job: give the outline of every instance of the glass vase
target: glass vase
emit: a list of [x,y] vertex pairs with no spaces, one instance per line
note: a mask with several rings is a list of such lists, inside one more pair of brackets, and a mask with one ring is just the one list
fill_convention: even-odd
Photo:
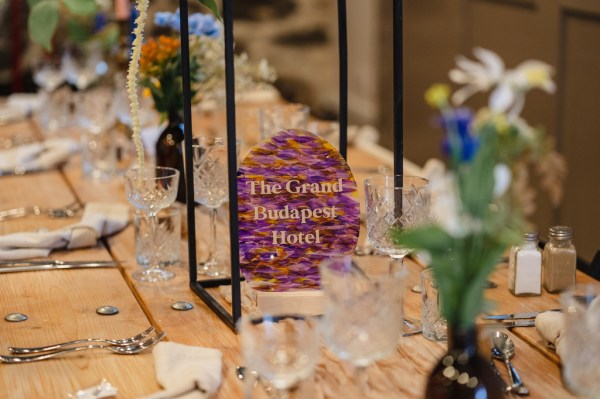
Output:
[[425,399],[485,399],[501,399],[505,397],[501,383],[490,366],[490,362],[477,353],[477,331],[474,325],[466,329],[448,325],[448,351],[434,367],[427,381]]
[[182,117],[179,112],[173,111],[168,111],[168,123],[166,127],[161,133],[156,144],[156,166],[169,167],[179,170],[179,183],[176,200],[182,203],[186,203],[186,194],[184,176],[183,149],[182,147],[184,138]]

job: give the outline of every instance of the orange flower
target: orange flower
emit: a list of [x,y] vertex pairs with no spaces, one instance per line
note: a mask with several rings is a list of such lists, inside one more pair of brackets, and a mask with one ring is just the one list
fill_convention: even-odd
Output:
[[163,67],[165,62],[177,56],[180,47],[180,43],[179,39],[173,38],[166,36],[159,36],[158,41],[151,37],[142,47],[142,55],[140,61],[140,71],[145,74],[152,75],[160,75],[162,67]]

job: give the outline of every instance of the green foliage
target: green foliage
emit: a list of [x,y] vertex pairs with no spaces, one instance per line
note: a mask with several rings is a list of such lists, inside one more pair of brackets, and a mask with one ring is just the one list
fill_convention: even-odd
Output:
[[94,14],[97,10],[97,6],[95,0],[62,0],[63,4],[66,6],[69,11],[76,15],[85,16],[89,16]]
[[494,156],[496,140],[495,130],[489,125],[484,126],[480,135],[481,146],[472,163],[462,163],[458,166],[457,181],[459,189],[461,200],[466,212],[477,218],[483,218],[489,211],[489,205],[493,199],[494,179],[494,168],[496,164],[496,160]]
[[210,9],[217,19],[222,20],[216,0],[197,0],[205,6]]
[[[140,83],[143,87],[148,88],[153,99],[156,110],[160,113],[163,120],[168,118],[169,114],[174,113],[181,113],[183,109],[182,76],[181,75],[181,55],[179,51],[176,56],[169,59],[160,69],[160,74],[152,76],[142,75]],[[191,56],[190,60],[191,90],[192,97],[196,94],[195,85],[199,80],[200,72],[200,66],[195,58]],[[155,80],[158,80],[159,84],[155,84]]]
[[467,230],[466,236],[454,237],[438,225],[425,226],[415,229],[394,232],[396,241],[407,247],[427,251],[431,257],[431,263],[439,288],[443,314],[452,325],[468,328],[487,305],[483,300],[483,293],[485,282],[506,249],[521,240],[520,218],[517,212],[511,212],[503,203],[503,198],[493,200],[494,182],[494,167],[497,161],[495,152],[498,136],[492,125],[483,126],[479,134],[481,143],[478,153],[472,161],[456,165],[455,176],[462,205],[460,212],[466,219],[480,223]]
[[[61,6],[64,6],[69,12],[75,16],[92,16],[97,10],[97,6],[95,0],[27,0],[30,10],[28,18],[28,30],[31,39],[42,46],[48,51],[52,51],[52,39],[57,29],[59,20]],[[216,0],[197,0],[213,12],[216,17],[221,21],[218,5]]]
[[28,19],[28,28],[31,39],[44,47],[48,51],[52,51],[52,38],[58,25],[59,17],[59,4],[58,0],[28,0],[30,7],[31,7]]

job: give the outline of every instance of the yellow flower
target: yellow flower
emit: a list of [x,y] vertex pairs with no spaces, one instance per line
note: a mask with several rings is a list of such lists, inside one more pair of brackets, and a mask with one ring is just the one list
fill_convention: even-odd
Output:
[[500,136],[507,133],[511,125],[506,115],[502,113],[494,112],[490,111],[488,108],[481,108],[477,113],[475,118],[474,123],[476,130],[487,124],[492,124]]
[[447,105],[448,99],[450,92],[450,87],[445,84],[433,84],[425,93],[425,99],[428,104],[429,105],[434,108],[440,108]]
[[525,77],[527,82],[529,86],[533,88],[538,87],[542,88],[547,86],[551,78],[548,68],[533,68],[525,71]]

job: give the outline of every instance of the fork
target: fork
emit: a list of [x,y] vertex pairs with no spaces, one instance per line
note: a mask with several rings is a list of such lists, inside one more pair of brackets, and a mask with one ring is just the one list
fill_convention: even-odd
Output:
[[46,214],[52,218],[66,218],[74,216],[81,208],[80,204],[76,201],[73,202],[63,207],[51,208],[45,208],[37,205],[17,208],[1,211],[0,212],[0,221],[11,218],[15,218],[30,215],[37,215]]
[[56,357],[59,356],[70,353],[92,349],[105,349],[118,354],[126,355],[137,354],[153,346],[166,336],[166,332],[160,332],[155,336],[145,341],[140,341],[134,344],[122,346],[95,344],[66,348],[52,352],[41,354],[28,356],[10,355],[0,355],[0,363],[6,363],[13,364],[34,362]]
[[92,338],[70,341],[47,346],[37,347],[9,347],[8,351],[14,354],[26,354],[43,352],[52,351],[75,345],[96,342],[117,346],[125,346],[137,343],[155,331],[155,328],[152,326],[140,333],[131,337],[113,340],[101,338]]

